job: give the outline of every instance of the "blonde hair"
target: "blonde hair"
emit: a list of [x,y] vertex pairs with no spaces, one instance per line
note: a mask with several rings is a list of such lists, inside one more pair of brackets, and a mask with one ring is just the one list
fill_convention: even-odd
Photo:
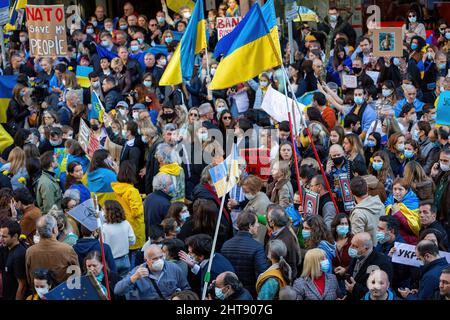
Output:
[[114,58],[113,58],[111,62],[111,68],[114,68],[119,66],[119,65],[123,67],[123,63],[121,59],[118,57]]
[[74,72],[68,71],[67,72],[63,74],[63,78],[65,81],[66,82],[65,87],[68,88],[73,89],[77,89],[79,88],[77,80],[76,75]]
[[277,167],[277,169],[281,172],[282,176],[281,179],[287,179],[289,180],[291,176],[291,170],[289,165],[289,161],[287,161],[283,160],[279,161],[276,160],[272,162],[272,168]]
[[322,274],[320,263],[326,256],[324,251],[323,250],[318,248],[313,248],[315,249],[308,250],[305,256],[304,260],[303,271],[301,275],[301,276],[306,278],[310,278],[313,280],[320,277]]
[[14,147],[16,148],[13,148],[8,157],[8,162],[10,162],[10,167],[9,172],[14,175],[18,173],[19,170],[25,167],[25,160],[26,158],[25,153],[22,148],[18,147]]

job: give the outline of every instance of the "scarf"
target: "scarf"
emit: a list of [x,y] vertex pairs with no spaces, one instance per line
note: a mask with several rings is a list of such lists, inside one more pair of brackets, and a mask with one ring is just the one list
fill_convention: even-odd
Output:
[[178,163],[170,163],[172,164],[167,164],[160,167],[159,172],[168,174],[174,176],[179,176],[181,171],[181,168]]
[[[400,211],[407,220],[408,221],[408,225],[412,232],[418,237],[420,229],[419,214],[419,199],[415,193],[411,190],[406,194],[403,198],[399,204]],[[394,199],[392,193],[386,201],[385,206],[386,204],[386,212],[389,213],[394,203]]]
[[[221,202],[216,193],[213,189],[212,186],[206,183],[204,183],[203,186],[213,197],[216,203],[220,208]],[[227,220],[230,224],[232,223],[229,212],[228,211],[224,205],[223,212]]]

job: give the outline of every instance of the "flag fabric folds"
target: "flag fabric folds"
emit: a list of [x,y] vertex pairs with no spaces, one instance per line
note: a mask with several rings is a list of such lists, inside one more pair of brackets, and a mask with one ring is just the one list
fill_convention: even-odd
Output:
[[315,91],[306,92],[306,93],[301,96],[302,97],[297,98],[297,101],[305,106],[307,106],[311,105],[314,93],[319,92],[319,90],[315,90]]
[[[238,156],[238,151],[237,146],[238,145],[234,144],[232,153],[222,162],[218,165],[213,167],[209,170],[216,192],[219,198],[224,196],[233,189],[233,188],[237,183],[239,179]],[[227,183],[227,177],[230,170],[229,179],[228,185]]]
[[20,8],[21,9],[25,9],[25,8],[27,5],[27,0],[16,0],[12,8],[11,7],[10,18],[10,24],[11,26],[15,26],[18,16]]
[[223,53],[223,57],[219,64],[209,88],[211,90],[216,90],[225,89],[246,81],[255,77],[264,71],[281,65],[282,61],[270,33],[269,29],[261,11],[260,5],[256,2],[244,18],[229,35],[233,35],[227,39],[228,43],[224,48]]
[[195,59],[195,55],[205,48],[207,47],[206,36],[206,23],[203,10],[203,0],[197,0],[193,12],[183,36],[174,53],[159,83],[160,86],[174,85],[182,83],[184,81],[190,81],[193,73]]
[[74,288],[67,286],[72,283],[69,281],[65,281],[60,284],[45,295],[47,300],[106,300],[106,295],[103,293],[99,284],[93,275],[87,275],[79,277],[79,287],[73,284]]
[[319,20],[317,13],[312,10],[308,8],[303,6],[299,6],[298,8],[298,12],[300,16],[295,19],[294,18],[294,22],[301,22],[299,21],[306,22],[318,22]]
[[0,123],[6,123],[7,121],[6,113],[9,103],[10,100],[13,96],[13,90],[17,82],[17,76],[13,75],[15,76],[0,76]]
[[98,224],[93,200],[90,198],[72,209],[67,213],[85,227],[91,231],[95,231],[98,227]]
[[12,145],[14,141],[12,137],[10,135],[4,128],[0,123],[0,153],[4,153],[2,152],[8,147]]
[[77,66],[76,71],[76,77],[79,85],[83,88],[89,88],[90,86],[90,82],[89,77],[88,77],[91,72],[93,72],[93,68],[92,67],[84,66]]
[[103,123],[103,115],[105,111],[105,110],[96,92],[92,90],[91,97],[91,108],[89,112],[89,120],[92,119],[96,119],[101,123]]

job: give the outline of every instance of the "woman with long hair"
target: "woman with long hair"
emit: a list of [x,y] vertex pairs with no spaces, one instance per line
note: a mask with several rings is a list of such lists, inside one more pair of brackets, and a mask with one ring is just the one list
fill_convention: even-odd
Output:
[[378,151],[373,154],[373,156],[370,161],[370,164],[368,172],[376,177],[385,187],[386,195],[389,196],[392,192],[392,188],[394,179],[394,175],[391,168],[390,164],[389,155],[384,151]]
[[390,136],[387,147],[390,163],[394,177],[403,176],[404,165],[405,163],[404,151],[405,147],[405,136],[401,133],[395,133]]
[[287,255],[287,249],[285,243],[278,239],[272,240],[268,243],[268,257],[271,262],[271,266],[266,271],[259,275],[256,284],[257,300],[275,300],[279,298],[279,290],[292,283],[292,272],[291,268],[285,259]]
[[366,164],[370,164],[370,160],[373,156],[374,154],[380,150],[381,150],[381,135],[377,132],[373,132],[368,135],[366,144],[364,147],[364,152],[365,162]]
[[352,61],[349,55],[348,56],[344,47],[340,45],[334,46],[334,51],[332,59],[330,59],[327,68],[327,79],[326,77],[327,83],[331,81],[335,83],[340,87],[342,83],[342,76],[347,74],[351,71]]
[[411,186],[411,188],[417,195],[420,200],[432,199],[434,194],[435,189],[435,185],[432,179],[426,175],[425,171],[420,164],[416,161],[413,160],[408,162],[405,166],[404,173],[404,179],[407,185]]
[[182,227],[188,220],[190,218],[190,214],[186,205],[180,202],[175,202],[170,205],[170,206],[167,212],[167,218],[173,218],[177,222],[178,226]]
[[71,161],[67,167],[67,173],[65,181],[65,190],[71,189],[78,190],[80,194],[80,204],[87,200],[91,198],[91,195],[89,190],[81,181],[83,177],[84,173],[82,166],[79,162],[75,161]]
[[348,157],[348,159],[352,161],[353,163],[358,162],[365,164],[364,151],[363,146],[361,140],[359,136],[353,133],[349,134],[348,134],[344,137],[343,146],[344,150],[346,153]]
[[1,174],[9,177],[10,179],[13,190],[20,188],[25,186],[26,182],[29,177],[26,168],[26,160],[25,153],[22,148],[18,147],[14,147],[9,154],[8,158],[8,162],[0,168]]
[[343,144],[345,134],[344,130],[342,126],[338,125],[339,126],[335,126],[330,132],[330,146],[334,144],[344,145]]
[[330,263],[326,256],[325,252],[322,249],[316,248],[308,251],[305,256],[303,266],[303,271],[300,278],[294,281],[293,287],[297,294],[297,300],[337,300],[337,298],[341,296],[337,279],[335,275],[327,271],[330,267]]
[[345,285],[344,282],[345,278],[344,276],[349,268],[352,258],[348,255],[348,250],[351,245],[351,242],[353,235],[350,231],[351,229],[351,223],[349,217],[344,213],[340,213],[335,216],[331,225],[331,232],[336,243],[336,252],[335,256],[332,261],[332,268],[340,284],[341,289],[345,289]]
[[393,194],[390,195],[385,203],[386,214],[389,214],[396,218],[400,223],[400,234],[406,242],[413,245],[417,244],[420,229],[419,210],[419,199],[415,193],[407,183],[404,178],[395,178],[393,186]]
[[129,247],[130,251],[131,269],[132,268],[141,262],[136,261],[137,255],[145,242],[145,234],[144,211],[143,202],[139,192],[134,186],[137,182],[136,172],[137,171],[133,162],[129,160],[121,162],[117,178],[117,182],[112,182],[111,187],[117,197],[117,200],[124,210],[126,219],[132,227],[137,241]]
[[266,194],[270,199],[272,203],[278,204],[282,206],[283,208],[287,208],[293,201],[294,194],[293,187],[291,183],[291,170],[288,161],[274,161],[271,166],[271,173],[273,180],[272,182],[268,184]]

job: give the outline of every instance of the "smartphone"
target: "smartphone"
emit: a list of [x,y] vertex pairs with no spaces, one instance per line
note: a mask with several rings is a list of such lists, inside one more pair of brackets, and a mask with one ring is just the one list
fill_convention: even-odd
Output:
[[347,273],[344,275],[344,279],[349,282],[351,281],[351,275]]

